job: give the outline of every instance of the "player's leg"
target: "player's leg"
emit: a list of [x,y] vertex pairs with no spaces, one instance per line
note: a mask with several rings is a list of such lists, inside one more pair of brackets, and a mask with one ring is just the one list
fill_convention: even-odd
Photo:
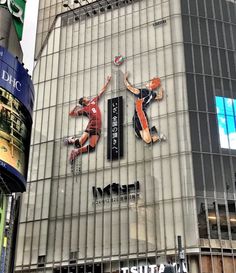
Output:
[[135,136],[140,139],[142,139],[141,135],[140,134],[140,130],[142,130],[142,128],[138,118],[137,114],[135,113],[132,120],[133,122],[133,127],[135,132]]
[[[145,143],[150,144],[153,140],[152,136],[151,135],[149,129],[150,128],[147,128],[139,131],[141,137],[144,141]],[[157,140],[154,139],[156,142]]]
[[81,148],[77,149],[74,150],[77,150],[77,154],[79,155],[83,153],[93,152],[95,149],[97,143],[100,137],[99,135],[90,135],[89,141],[89,145],[83,146]]
[[67,145],[74,145],[78,148],[79,148],[84,145],[84,143],[88,140],[89,136],[90,135],[86,132],[84,132],[80,138],[73,137],[75,136],[69,137],[64,139],[64,144]]
[[156,142],[157,141],[159,142],[164,141],[166,140],[166,136],[164,134],[160,134],[157,130],[157,129],[154,125],[151,129],[150,127],[150,133],[152,137],[152,142]]
[[99,140],[100,136],[96,134],[97,135],[91,135],[89,141],[89,145],[91,150],[94,150],[96,145],[97,145],[97,143]]
[[83,146],[81,148],[73,149],[71,152],[70,157],[69,159],[72,164],[73,162],[77,156],[78,156],[83,153],[89,153],[94,151],[95,149],[95,147],[100,137],[99,135],[91,135],[89,139],[89,145]]
[[148,144],[152,142],[153,141],[149,128],[147,115],[145,111],[143,111],[142,107],[141,100],[136,103],[135,124],[135,129],[136,135],[140,137],[144,142]]
[[152,126],[154,127],[150,128],[150,133],[152,138],[152,142],[156,142],[157,141],[159,142],[164,141],[166,140],[166,136],[164,134],[160,134],[157,130],[156,126]]
[[64,139],[64,144],[67,145],[74,145],[75,141],[79,138],[77,138],[73,136],[69,137]]
[[83,146],[88,139],[89,137],[89,133],[85,131],[81,136],[79,139],[79,142],[80,146]]
[[161,135],[159,135],[155,127],[152,128],[154,129],[155,128],[156,133],[151,133],[149,128],[149,124],[147,115],[145,111],[143,111],[142,104],[142,100],[138,100],[136,103],[136,112],[135,114],[137,118],[136,119],[136,126],[139,130],[139,134],[145,143],[149,144],[152,142],[154,143],[158,141],[165,140],[165,136],[163,134],[163,138]]
[[146,129],[142,130],[139,132],[141,136],[145,143],[150,144],[152,141],[153,143],[158,142],[164,141],[166,140],[166,136],[163,134],[158,134],[158,131],[156,134],[152,134],[151,136],[149,129],[147,127]]

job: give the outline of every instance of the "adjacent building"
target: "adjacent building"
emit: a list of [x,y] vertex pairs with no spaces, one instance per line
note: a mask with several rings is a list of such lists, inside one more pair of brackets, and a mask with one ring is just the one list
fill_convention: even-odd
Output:
[[19,211],[20,193],[26,190],[26,179],[27,175],[29,151],[32,122],[32,117],[34,97],[34,93],[32,81],[22,62],[23,55],[20,43],[22,35],[24,15],[25,1],[21,0],[5,1],[0,1],[0,100],[0,273],[13,272],[14,264],[14,254],[17,228]]
[[[234,1],[218,0],[111,0],[66,2],[50,0],[40,1],[36,46],[36,64],[33,77],[36,95],[27,189],[22,198],[15,266],[15,272],[72,272],[93,272],[97,273],[120,272],[163,272],[165,264],[169,261],[184,272],[235,272],[236,226],[235,196],[236,151],[235,136],[236,132],[235,114],[236,108],[235,97],[236,83],[235,60],[236,32],[236,9]],[[65,145],[67,137],[81,137],[89,121],[87,116],[69,116],[81,97],[95,98],[100,91],[108,75],[113,77],[98,104],[101,113],[101,135],[94,150],[92,140],[88,152],[79,155],[71,166],[69,158],[74,145]],[[167,136],[162,142],[148,144],[136,137],[132,117],[137,114],[137,98],[124,86],[124,76],[127,71],[130,83],[137,89],[143,88],[154,77],[159,77],[164,91],[164,98],[158,102],[151,100],[147,112],[150,127],[156,126],[158,133]],[[183,252],[179,248],[177,236],[182,239]],[[160,85],[154,92],[161,91]]]

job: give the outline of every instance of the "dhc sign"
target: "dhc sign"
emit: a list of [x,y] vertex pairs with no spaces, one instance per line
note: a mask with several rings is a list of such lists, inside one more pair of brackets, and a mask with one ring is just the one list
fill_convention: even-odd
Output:
[[2,72],[2,80],[6,81],[7,82],[12,86],[14,86],[12,87],[18,91],[22,91],[20,90],[21,86],[21,83],[14,78],[14,77],[4,70]]
[[23,66],[18,60],[18,59],[11,55],[7,50],[0,46],[0,86],[9,92],[20,101],[21,101],[28,111],[32,118],[34,99],[34,90],[33,86],[32,81],[26,70]]
[[[26,182],[28,167],[31,129],[32,127],[32,116],[34,101],[34,90],[32,81],[27,71],[19,61],[4,48],[0,46],[0,171],[1,177],[5,182],[7,186],[7,192],[22,192],[26,190]],[[0,0],[2,5],[5,1]]]

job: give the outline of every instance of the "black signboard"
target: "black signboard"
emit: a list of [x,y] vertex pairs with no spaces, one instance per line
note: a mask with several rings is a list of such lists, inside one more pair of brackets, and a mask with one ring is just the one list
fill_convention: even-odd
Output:
[[108,100],[108,128],[107,149],[107,159],[111,160],[115,160],[121,158],[123,155],[123,97],[121,96],[119,97],[113,98]]

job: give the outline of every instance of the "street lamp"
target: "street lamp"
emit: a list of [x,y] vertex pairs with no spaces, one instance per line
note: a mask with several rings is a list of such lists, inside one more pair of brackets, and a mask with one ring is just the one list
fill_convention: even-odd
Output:
[[[97,11],[92,8],[92,12],[95,16],[97,13]],[[80,0],[74,0],[75,5],[76,4],[79,3],[80,5],[81,6],[82,6],[80,2],[78,1]],[[84,0],[82,1],[86,1],[86,3],[90,5],[91,3],[88,2],[88,0]],[[100,6],[100,3],[99,4]]]
[[[104,7],[100,2],[101,1],[97,1],[98,5],[100,6],[100,10],[101,12],[105,12],[105,8]],[[108,10],[112,8],[109,2],[106,0],[107,5],[108,4],[107,8]],[[79,0],[74,0],[74,3],[79,3]],[[92,4],[87,1],[89,0],[82,0],[87,2],[87,4]],[[95,11],[94,9],[93,12],[94,14],[98,13]],[[94,11],[96,12],[97,13],[94,13]]]
[[79,20],[79,16],[76,16],[78,15],[74,12],[73,8],[72,10],[68,3],[64,3],[63,6],[64,8],[68,8],[74,15],[76,17],[74,17],[76,22],[77,21]]
[[[81,1],[78,0],[73,0],[74,4],[79,4],[82,9],[83,9],[86,16],[89,17],[90,15],[86,7],[86,10],[83,5],[82,6]],[[67,2],[63,4],[63,7],[67,8],[74,14],[76,22],[78,19],[79,21],[79,16],[77,15],[76,14],[74,11]],[[97,13],[97,11],[96,11],[88,0],[82,0],[82,1],[86,1],[87,5],[85,6],[90,6],[92,10],[91,9],[92,14],[96,15]],[[97,1],[96,4],[98,4],[100,9],[100,12],[105,12],[105,8],[100,2],[101,1]],[[107,4],[107,7],[106,7],[108,10],[112,9],[112,7],[110,3],[109,4],[108,0],[105,0]],[[118,3],[118,0],[117,1]]]
[[[88,18],[90,15],[80,2],[79,0],[74,0],[75,5],[76,4],[79,4],[80,6],[84,11]],[[94,9],[93,12],[94,14],[96,14],[96,10],[95,13],[94,13]],[[89,5],[90,3],[86,1]]]

